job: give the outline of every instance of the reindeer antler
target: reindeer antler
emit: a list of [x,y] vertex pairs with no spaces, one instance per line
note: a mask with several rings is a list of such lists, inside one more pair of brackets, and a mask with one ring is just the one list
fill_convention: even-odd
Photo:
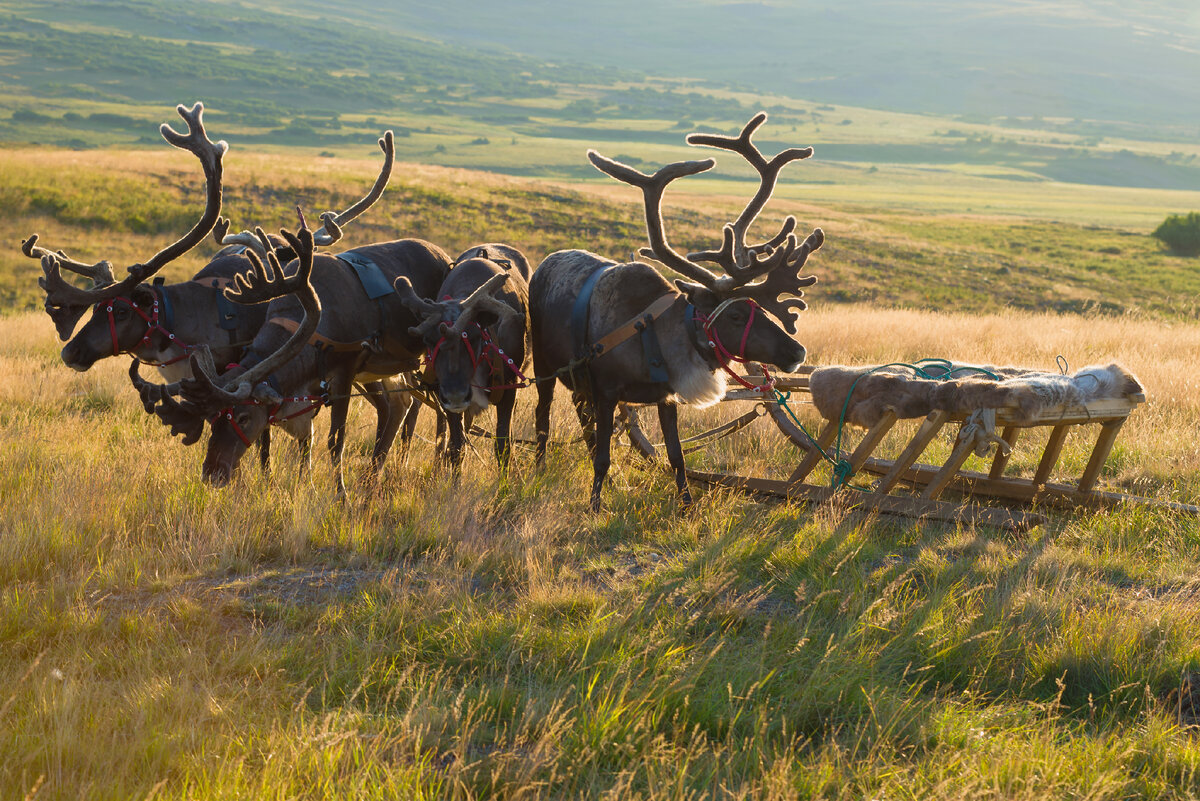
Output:
[[[299,264],[296,274],[286,277],[273,250],[266,256],[273,273],[268,274],[263,263],[252,250],[245,253],[252,263],[252,274],[237,274],[234,285],[224,289],[226,297],[240,303],[260,303],[288,294],[296,294],[305,313],[301,323],[280,348],[252,367],[222,383],[218,383],[210,356],[207,360],[194,353],[190,360],[195,378],[181,382],[181,389],[187,399],[206,407],[216,403],[228,405],[248,399],[258,383],[289,361],[308,343],[320,320],[321,304],[310,281],[313,264],[314,246],[313,236],[301,214],[300,227],[295,235],[283,228],[280,232],[297,255]],[[257,229],[260,240],[266,242],[266,234]]]
[[480,311],[486,309],[495,312],[501,320],[508,320],[520,316],[516,310],[496,298],[495,294],[505,285],[509,277],[508,272],[502,272],[492,276],[460,303],[459,315],[447,332],[447,336],[460,336],[469,324],[474,321]]
[[681,274],[711,289],[729,283],[727,278],[719,277],[675,251],[668,243],[663,224],[661,209],[662,197],[667,184],[679,178],[704,172],[716,165],[713,159],[677,162],[666,165],[652,175],[647,175],[627,165],[604,156],[593,150],[589,150],[586,155],[596,168],[612,177],[641,189],[643,193],[645,218],[651,247],[641,249],[641,255],[655,258]]
[[[198,102],[190,110],[181,105],[177,106],[177,111],[187,124],[189,132],[181,135],[164,122],[159,131],[169,144],[192,152],[201,161],[206,183],[206,205],[201,217],[189,232],[157,253],[147,263],[130,266],[126,277],[119,282],[113,282],[111,268],[104,262],[89,266],[70,259],[60,252],[54,253],[36,246],[38,235],[34,234],[23,242],[22,251],[27,256],[40,259],[46,272],[46,256],[52,256],[56,263],[53,277],[48,270],[46,280],[38,282],[47,292],[47,306],[90,305],[122,295],[157,272],[168,263],[192,249],[211,231],[218,221],[222,197],[223,157],[229,146],[225,141],[214,143],[207,136],[202,120],[203,104]],[[68,284],[61,278],[60,265],[93,278],[94,285],[98,279],[107,279],[107,284],[87,290],[65,291]]]
[[399,276],[394,283],[394,287],[402,304],[421,321],[417,326],[412,326],[408,330],[412,336],[423,338],[443,321],[444,308],[442,304],[419,297],[415,292],[409,279],[404,276]]
[[[764,111],[751,118],[737,137],[709,134],[691,134],[685,139],[689,144],[719,148],[739,154],[755,168],[760,178],[759,189],[734,222],[724,225],[722,246],[717,250],[689,253],[686,258],[672,249],[666,240],[661,213],[661,198],[666,185],[676,178],[704,171],[715,164],[711,159],[700,162],[679,162],[667,165],[653,175],[648,175],[589,150],[588,157],[597,168],[615,178],[642,189],[650,248],[641,251],[711,290],[723,298],[738,297],[752,298],[768,311],[776,315],[791,334],[796,332],[797,311],[806,308],[800,289],[816,282],[816,276],[799,277],[799,272],[810,254],[824,243],[824,233],[818,228],[801,244],[795,234],[797,220],[789,214],[775,236],[759,244],[746,245],[747,231],[772,195],[783,167],[792,162],[808,158],[814,153],[812,148],[789,148],[768,160],[751,141],[753,134],[768,118]],[[719,277],[695,262],[715,262],[726,274]],[[757,284],[747,283],[763,274],[769,277]],[[778,301],[785,294],[791,299]]]
[[486,309],[496,313],[501,320],[510,320],[522,316],[519,312],[494,296],[505,285],[509,276],[506,271],[491,276],[465,299],[460,300],[454,299],[434,302],[423,299],[416,295],[408,279],[402,276],[394,284],[403,305],[419,318],[423,318],[419,325],[409,328],[409,334],[423,338],[440,325],[444,335],[451,338],[460,336],[470,323],[474,321],[479,312]]
[[394,136],[392,130],[387,130],[377,142],[385,157],[380,173],[368,194],[349,208],[338,214],[328,210],[320,215],[324,230],[314,233],[314,242],[320,246],[329,246],[340,240],[342,236],[341,227],[355,219],[372,206],[382,194],[390,178],[395,156]]
[[136,358],[131,361],[129,376],[132,384],[138,392],[146,412],[155,414],[163,424],[169,426],[171,435],[182,435],[184,446],[195,444],[202,434],[205,418],[197,412],[186,408],[174,399],[180,393],[180,383],[162,384],[145,381],[139,374],[140,361]]
[[245,231],[235,234],[228,234],[232,222],[227,218],[219,217],[217,222],[212,231],[213,238],[218,245],[223,247],[230,246],[241,246],[258,254],[259,258],[266,258],[267,252],[254,232]]
[[687,144],[718,148],[737,153],[747,160],[760,175],[760,188],[733,224],[726,225],[723,232],[723,244],[720,250],[689,254],[689,258],[717,263],[730,275],[744,282],[765,273],[778,266],[782,261],[772,263],[769,258],[758,258],[764,251],[768,254],[787,240],[796,226],[795,218],[788,215],[780,232],[769,241],[753,246],[746,246],[745,237],[750,225],[757,217],[773,194],[781,170],[790,162],[810,158],[813,154],[813,148],[791,148],[781,152],[768,161],[751,140],[752,135],[767,119],[766,112],[760,112],[747,123],[737,137],[709,134],[691,134],[686,137]]
[[819,249],[824,243],[823,229],[817,228],[796,248],[793,236],[787,247],[778,251],[780,264],[769,271],[765,280],[756,284],[744,285],[733,290],[732,296],[750,298],[765,310],[775,315],[789,334],[797,334],[798,312],[807,308],[801,288],[813,285],[819,279],[814,275],[800,277],[799,273],[811,253]]

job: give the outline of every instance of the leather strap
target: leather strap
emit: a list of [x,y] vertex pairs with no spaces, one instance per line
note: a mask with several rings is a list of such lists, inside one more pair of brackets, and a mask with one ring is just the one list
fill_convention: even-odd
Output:
[[598,356],[610,350],[617,345],[637,334],[642,333],[648,318],[651,323],[668,310],[681,295],[674,292],[670,292],[660,297],[646,308],[617,328],[607,334],[595,343],[591,350],[592,356]]
[[[318,333],[314,333],[308,340],[308,344],[320,346],[325,349],[335,352],[359,352],[363,350],[364,342],[338,342]],[[294,334],[300,327],[299,322],[289,318],[279,317],[273,317],[267,321],[267,324],[275,324]]]
[[599,267],[587,278],[573,304],[570,322],[573,350],[575,359],[584,359],[589,357],[591,351],[587,342],[590,299],[597,284],[602,276],[616,265],[612,264],[606,264]]

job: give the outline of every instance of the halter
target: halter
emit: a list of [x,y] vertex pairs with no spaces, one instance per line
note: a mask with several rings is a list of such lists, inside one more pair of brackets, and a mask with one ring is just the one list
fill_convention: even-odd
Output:
[[[154,298],[149,315],[130,299],[124,296],[119,296],[96,304],[94,308],[98,313],[102,310],[107,313],[114,357],[123,353],[119,346],[114,309],[115,305],[119,302],[127,306],[147,324],[146,332],[139,343],[126,351],[138,356],[143,363],[158,367],[167,366],[186,359],[194,346],[186,345],[177,341],[175,335],[160,322],[160,295],[158,291],[151,289]],[[178,345],[183,351],[180,355],[167,361],[155,362],[141,358],[138,352],[142,348],[148,346],[155,331],[161,331],[172,344]],[[165,294],[161,303],[166,304]]]
[[[278,403],[272,404],[268,414],[267,425],[278,425],[292,419],[320,409],[328,400],[328,394],[316,395],[294,396],[281,399]],[[252,443],[236,420],[234,414],[235,406],[230,406],[219,411],[210,419],[210,423],[216,423],[222,418],[228,421],[234,431],[249,449]],[[284,404],[294,402],[298,403],[307,402],[309,405],[296,412],[280,417],[277,414]],[[264,405],[262,401],[250,398],[235,405],[244,406],[255,406]]]
[[[719,365],[743,387],[766,395],[774,388],[775,380],[768,372],[765,366],[762,366],[764,380],[762,384],[756,385],[748,382],[728,366],[732,362],[745,364],[749,361],[745,356],[745,350],[749,334],[757,312],[761,307],[751,298],[730,298],[721,302],[714,310],[710,317],[694,311],[694,319],[701,322],[708,346],[713,350]],[[741,339],[737,355],[731,353],[722,343],[715,328],[715,324],[719,316],[732,304],[741,300],[750,304],[750,312]]]
[[[489,331],[477,323],[471,323],[480,333],[481,346],[478,352],[471,345],[467,331],[463,331],[460,336],[470,358],[473,368],[478,368],[480,361],[484,360],[488,354],[495,354],[501,359],[501,365],[506,365],[519,381],[518,383],[478,387],[485,390],[494,389],[522,388],[529,385],[529,380],[517,367],[514,360],[503,351],[492,339]],[[429,376],[436,377],[435,360],[440,349],[449,339],[444,335],[426,352],[426,371]],[[488,359],[489,378],[498,372],[503,373],[503,367]]]

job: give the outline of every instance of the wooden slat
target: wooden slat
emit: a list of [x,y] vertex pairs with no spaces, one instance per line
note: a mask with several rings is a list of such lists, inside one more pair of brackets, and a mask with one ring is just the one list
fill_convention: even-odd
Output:
[[921,493],[921,498],[931,500],[936,499],[949,484],[974,450],[974,443],[972,439],[965,439],[957,443],[949,458],[939,469]]
[[895,424],[898,418],[894,410],[888,409],[876,424],[868,432],[849,458],[852,473],[857,471]]
[[1042,484],[1046,482],[1058,462],[1066,436],[1069,431],[1070,425],[1061,423],[1053,428],[1042,456],[1036,469],[1033,481],[1036,484]]
[[948,412],[938,410],[930,413],[922,423],[920,427],[893,465],[892,469],[888,471],[876,486],[875,491],[885,495],[893,489],[905,470],[917,461],[927,448],[929,444],[943,428],[948,418]]
[[[1126,504],[1144,505],[1192,515],[1200,515],[1200,506],[1130,495],[1117,492],[1094,490],[1083,494],[1074,486],[1063,483],[1034,484],[1031,480],[1009,477],[994,479],[983,473],[972,471],[960,471],[950,483],[949,489],[968,495],[977,495],[1029,503],[1033,502],[1064,508],[1092,507],[1097,508],[1110,508]],[[940,469],[935,465],[915,464],[905,470],[900,478],[903,482],[917,486],[927,485]],[[870,459],[861,467],[865,471],[882,475],[888,473],[894,465],[890,460]]]
[[1009,447],[1010,450],[1006,453],[1003,449],[998,447],[989,472],[989,477],[994,479],[1002,476],[1008,462],[1011,457],[1012,449],[1019,437],[1020,429],[1013,426],[1006,426],[1002,431],[1001,438]]
[[[789,484],[801,482],[817,467],[824,457],[818,449],[810,448],[800,463],[787,480]],[[828,422],[817,436],[817,443],[821,449],[828,449],[836,437],[838,426],[837,422]]]
[[1111,451],[1124,420],[1117,420],[1102,425],[1096,442],[1087,464],[1079,480],[1077,487],[1079,492],[1086,493],[1092,490],[1101,470]]
[[1013,531],[1027,531],[1035,526],[1046,522],[1045,516],[1035,513],[979,506],[972,504],[959,505],[937,501],[846,490],[838,492],[831,488],[804,484],[794,484],[777,480],[739,477],[688,470],[687,474],[690,479],[751,493],[770,495],[796,501],[812,503],[828,502],[841,508],[873,510],[883,514],[956,523],[991,526]]

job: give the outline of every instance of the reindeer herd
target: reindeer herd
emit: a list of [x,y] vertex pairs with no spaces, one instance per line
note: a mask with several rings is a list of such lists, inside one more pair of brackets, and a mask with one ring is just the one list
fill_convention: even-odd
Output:
[[[85,371],[102,358],[130,354],[130,378],[146,409],[190,446],[210,430],[202,475],[213,486],[228,484],[245,453],[256,443],[264,470],[269,466],[270,429],[278,426],[298,440],[303,465],[308,464],[313,419],[324,406],[330,410],[328,444],[339,494],[346,493],[341,464],[350,397],[362,394],[378,413],[372,468],[379,472],[398,434],[407,444],[423,403],[436,409],[439,435],[446,429],[445,458],[458,469],[472,418],[496,406],[495,454],[502,468],[509,461],[511,420],[519,389],[536,386],[536,459],[545,459],[554,389],[560,382],[569,390],[595,466],[590,506],[599,509],[618,403],[655,404],[682,503],[691,503],[676,420],[678,404],[708,406],[722,399],[732,363],[757,362],[794,372],[806,355],[794,338],[803,288],[817,281],[799,271],[825,238],[819,228],[800,242],[790,215],[774,238],[750,245],[746,233],[771,196],[783,166],[812,155],[812,148],[791,148],[768,160],[750,140],[767,115],[758,113],[736,137],[692,134],[687,143],[736,152],[760,175],[759,190],[734,222],[726,225],[719,249],[682,255],[668,243],[661,211],[662,194],[671,181],[713,168],[714,159],[673,163],[649,175],[589,150],[591,163],[612,177],[641,189],[650,246],[640,252],[690,280],[667,281],[659,267],[643,262],[619,263],[582,249],[552,252],[535,270],[511,244],[487,243],[469,248],[452,261],[439,246],[416,238],[377,242],[339,253],[316,252],[340,242],[344,227],[378,201],[389,179],[395,155],[391,131],[380,140],[384,166],[367,196],[342,213],[324,212],[313,231],[300,211],[298,228],[270,236],[260,228],[230,235],[230,221],[221,217],[224,143],[208,139],[199,102],[193,108],[177,107],[189,133],[160,126],[166,141],[197,156],[205,175],[206,205],[192,230],[117,281],[109,261],[88,265],[39,246],[36,233],[21,243],[24,255],[41,261],[45,308],[65,344],[60,358],[74,370]],[[222,248],[188,281],[166,284],[154,275],[211,235]],[[147,380],[138,371],[141,364],[157,367],[164,384]],[[82,288],[63,278],[63,268],[91,280]]]

